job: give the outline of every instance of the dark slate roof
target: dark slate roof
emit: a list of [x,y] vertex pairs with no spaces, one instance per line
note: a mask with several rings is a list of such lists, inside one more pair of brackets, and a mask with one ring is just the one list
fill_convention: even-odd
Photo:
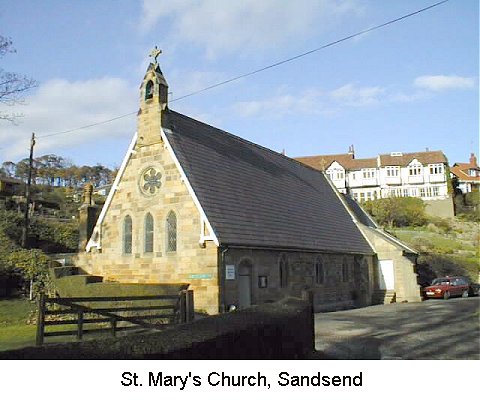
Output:
[[372,218],[353,198],[348,195],[342,194],[343,197],[347,205],[350,210],[355,216],[358,221],[364,225],[373,228],[378,228],[378,226]]
[[260,247],[372,254],[373,251],[354,223],[346,209],[322,173],[285,156],[168,109],[161,120],[165,133],[221,245],[232,245]]

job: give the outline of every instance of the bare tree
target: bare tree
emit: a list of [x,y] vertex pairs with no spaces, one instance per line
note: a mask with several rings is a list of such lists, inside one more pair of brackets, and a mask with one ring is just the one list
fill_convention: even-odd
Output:
[[[0,68],[0,103],[10,106],[17,104],[22,103],[26,91],[36,86],[37,85],[36,81],[26,76],[11,72],[6,71]],[[15,50],[12,46],[12,42],[10,39],[0,35],[0,58],[2,58],[8,53],[15,53]],[[8,113],[0,109],[0,120],[6,120],[11,122],[15,122],[15,119],[23,115],[16,113]]]

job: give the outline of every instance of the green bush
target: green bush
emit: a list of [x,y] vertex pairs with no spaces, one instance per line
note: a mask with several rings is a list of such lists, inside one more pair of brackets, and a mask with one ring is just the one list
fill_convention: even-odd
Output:
[[441,232],[444,233],[448,233],[452,232],[453,228],[452,224],[448,219],[432,216],[428,216],[429,225],[432,224]]
[[430,283],[435,277],[449,276],[457,276],[457,275],[469,277],[473,282],[477,282],[479,270],[478,261],[462,257],[451,255],[443,255],[431,253],[426,254],[421,254],[418,259],[417,270],[421,283]]
[[395,227],[414,226],[423,226],[429,221],[425,212],[425,205],[421,199],[410,197],[393,197],[391,198],[387,198],[367,201],[363,205],[366,211],[380,224],[391,228]]
[[50,287],[50,280],[48,270],[50,258],[39,249],[17,249],[6,256],[8,272],[19,275],[22,279],[25,286],[30,284],[30,280],[33,284],[33,292],[36,293],[47,291]]
[[[35,293],[48,289],[49,285],[48,267],[50,259],[41,249],[24,249],[20,247],[20,243],[23,221],[22,215],[12,211],[0,210],[0,277],[22,282],[26,293],[31,280],[33,283],[33,289]],[[72,225],[68,224],[62,224],[58,222],[53,223],[36,222],[32,221],[32,230],[39,232],[42,237],[51,239],[71,246],[74,240],[74,229]]]
[[78,247],[78,221],[74,220],[66,222],[62,222],[54,220],[51,220],[39,217],[33,220],[31,226],[31,233],[37,236],[39,240],[43,243],[43,248],[49,252],[74,252]]

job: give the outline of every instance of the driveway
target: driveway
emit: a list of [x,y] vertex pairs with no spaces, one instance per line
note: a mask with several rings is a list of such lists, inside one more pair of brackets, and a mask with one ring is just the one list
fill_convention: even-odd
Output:
[[316,351],[319,358],[336,359],[480,359],[480,297],[472,297],[444,300],[429,300],[419,303],[405,303],[374,306],[352,310],[315,314]]

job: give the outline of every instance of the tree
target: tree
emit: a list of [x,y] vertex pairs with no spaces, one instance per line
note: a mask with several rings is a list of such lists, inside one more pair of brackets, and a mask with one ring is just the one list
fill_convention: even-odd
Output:
[[[9,106],[22,103],[25,92],[37,85],[36,81],[26,76],[11,72],[6,71],[0,68],[0,103]],[[12,46],[12,42],[10,39],[0,35],[0,58],[3,58],[6,54],[15,52],[15,50]],[[9,113],[0,110],[0,119],[6,120],[14,123],[16,119],[22,115],[21,114],[15,113]]]
[[425,224],[428,220],[428,219],[425,213],[425,205],[421,199],[410,197],[393,197],[389,198],[368,201],[363,204],[363,206],[368,213],[373,216],[376,221],[380,224],[390,228],[394,227],[409,226],[420,226]]

